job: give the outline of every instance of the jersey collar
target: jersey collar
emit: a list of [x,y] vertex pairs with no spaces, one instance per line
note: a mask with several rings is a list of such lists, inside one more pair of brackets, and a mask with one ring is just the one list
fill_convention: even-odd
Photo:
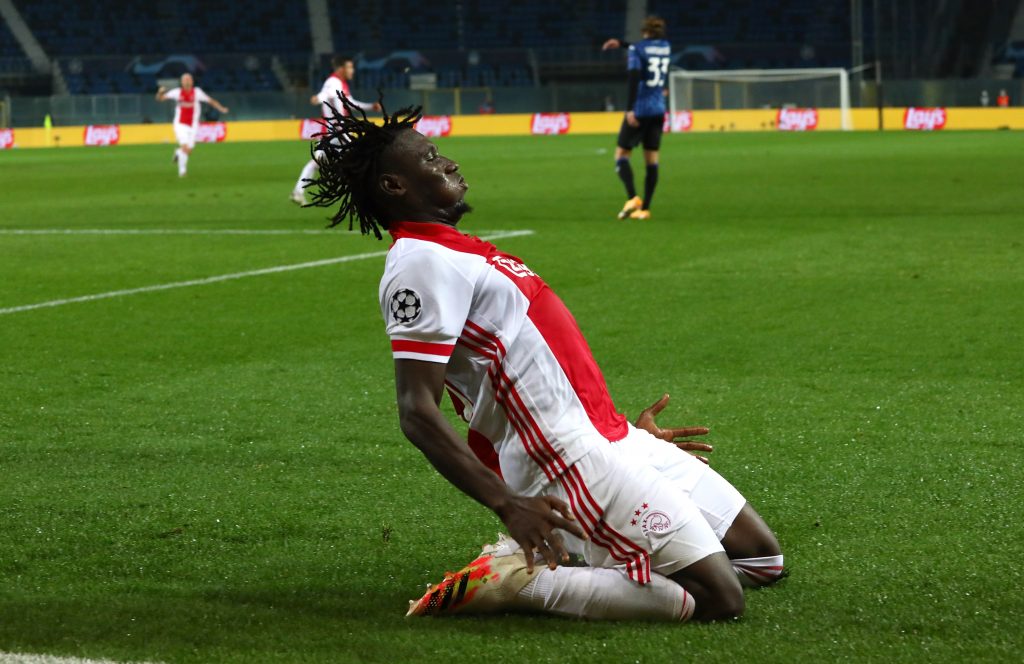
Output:
[[446,224],[433,222],[391,222],[389,226],[389,232],[395,241],[405,238],[434,242],[453,250],[482,255],[487,255],[498,251],[495,246],[477,237],[462,233],[452,226]]

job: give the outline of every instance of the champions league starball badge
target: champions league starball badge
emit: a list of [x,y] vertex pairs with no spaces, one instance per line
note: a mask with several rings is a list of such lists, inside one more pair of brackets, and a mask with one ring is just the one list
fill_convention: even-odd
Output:
[[418,318],[422,311],[421,300],[419,296],[414,290],[408,289],[400,289],[393,294],[390,301],[390,309],[391,315],[395,322],[402,325],[409,325]]

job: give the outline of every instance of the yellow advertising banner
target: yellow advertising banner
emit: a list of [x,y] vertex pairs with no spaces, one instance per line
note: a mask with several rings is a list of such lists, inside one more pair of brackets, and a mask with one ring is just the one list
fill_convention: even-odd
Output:
[[[485,115],[427,116],[418,128],[428,136],[498,136],[588,134],[617,134],[623,115],[617,112],[582,112]],[[843,128],[842,110],[835,108],[788,108],[722,111],[678,111],[666,117],[665,130],[670,133],[748,131],[837,131]],[[176,140],[171,124],[123,124],[55,127],[0,129],[0,148],[22,148],[171,144]],[[911,131],[1024,129],[1024,108],[967,108],[911,107],[882,109],[882,125],[889,131]],[[220,142],[309,140],[320,130],[317,119],[202,123],[196,133],[196,142]],[[878,109],[856,108],[849,111],[848,122],[850,129],[875,131],[879,125]]]

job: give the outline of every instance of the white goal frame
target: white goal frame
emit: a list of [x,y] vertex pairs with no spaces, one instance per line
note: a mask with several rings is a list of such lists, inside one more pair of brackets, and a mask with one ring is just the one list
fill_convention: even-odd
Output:
[[850,99],[849,72],[843,68],[804,68],[798,69],[700,70],[676,69],[670,72],[669,79],[670,109],[673,111],[694,109],[678,109],[679,85],[685,85],[687,81],[699,80],[717,82],[742,83],[781,83],[837,77],[839,81],[839,107],[841,111],[841,129],[848,131],[853,129]]

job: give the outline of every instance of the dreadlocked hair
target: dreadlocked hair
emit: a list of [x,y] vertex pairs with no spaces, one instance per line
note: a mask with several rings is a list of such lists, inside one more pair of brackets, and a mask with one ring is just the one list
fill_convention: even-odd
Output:
[[338,211],[334,214],[328,227],[334,227],[348,220],[350,231],[357,219],[362,234],[367,235],[372,232],[378,240],[382,238],[381,228],[387,229],[387,222],[383,220],[373,195],[380,173],[379,164],[381,155],[400,133],[415,126],[422,116],[422,107],[406,107],[389,116],[383,106],[383,94],[379,92],[378,99],[383,113],[383,124],[379,125],[369,120],[365,112],[338,92],[339,107],[328,101],[331,112],[322,122],[322,131],[315,135],[317,141],[311,147],[311,153],[319,168],[319,176],[309,181],[307,185],[312,191],[311,206],[328,207],[341,203]]

